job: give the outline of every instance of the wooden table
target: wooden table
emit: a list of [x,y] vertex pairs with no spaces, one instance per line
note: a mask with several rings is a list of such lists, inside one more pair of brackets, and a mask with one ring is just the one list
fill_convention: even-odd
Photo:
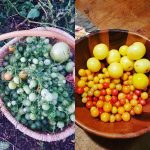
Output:
[[[137,32],[141,34],[150,38],[150,0],[97,0],[76,0],[76,8],[86,16],[87,16],[92,23],[100,29],[113,29],[111,28],[128,29],[126,30]],[[120,138],[119,140],[115,139],[109,139],[93,135],[86,132],[79,127],[77,125],[76,130],[76,150],[104,150],[108,149],[113,150],[149,150],[150,148],[150,133],[148,133],[140,137],[135,138],[131,139],[121,140]],[[83,25],[86,29],[86,26],[83,22]],[[82,23],[79,24],[82,25]],[[78,24],[78,19],[77,22]]]
[[115,28],[126,29],[132,31],[134,31],[142,34],[150,38],[150,0],[76,0],[76,8],[82,12],[89,17],[89,18],[95,25],[101,29],[106,29]]

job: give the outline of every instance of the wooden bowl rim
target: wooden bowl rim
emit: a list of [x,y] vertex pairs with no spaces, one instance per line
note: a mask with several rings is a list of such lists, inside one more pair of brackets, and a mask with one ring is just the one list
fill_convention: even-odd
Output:
[[108,30],[99,30],[93,31],[83,37],[81,37],[81,38],[76,40],[76,44],[77,44],[83,40],[96,34],[101,33],[114,32],[118,33],[116,32],[120,32],[127,33],[133,35],[138,36],[148,41],[150,41],[150,39],[147,38],[147,37],[136,32],[130,31],[123,29],[110,29]]
[[[144,128],[146,129],[142,129],[136,132],[126,133],[121,134],[117,133],[106,133],[101,131],[97,132],[96,130],[92,129],[91,129],[88,127],[82,124],[83,123],[76,118],[75,123],[76,121],[76,124],[80,126],[83,129],[89,132],[90,133],[94,134],[98,136],[101,136],[106,138],[117,139],[124,139],[133,138],[141,135],[145,133],[150,131],[150,127]],[[107,30],[98,30],[94,31],[83,37],[77,40],[76,39],[76,44],[78,44],[83,41],[83,40],[87,38],[95,35],[99,33],[115,32],[117,33],[118,32],[122,32],[137,36],[138,36],[150,42],[150,39],[149,39],[146,37],[138,33],[126,30],[120,29],[111,29]]]

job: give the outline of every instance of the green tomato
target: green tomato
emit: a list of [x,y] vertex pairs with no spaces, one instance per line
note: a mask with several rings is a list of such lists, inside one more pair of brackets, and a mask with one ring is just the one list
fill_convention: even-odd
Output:
[[42,105],[42,109],[46,111],[49,110],[50,106],[48,104],[44,103]]
[[64,126],[64,122],[60,121],[57,122],[57,127],[61,129],[62,130],[63,129],[65,125]]
[[16,101],[13,100],[11,103],[13,106],[17,104]]
[[50,59],[45,59],[44,62],[45,65],[50,65],[51,63]]
[[31,101],[35,101],[37,97],[35,93],[30,93],[29,96],[29,100]]
[[26,63],[26,58],[25,57],[21,57],[20,61],[24,63],[25,61]]
[[66,68],[65,68],[68,73],[74,72],[73,71],[75,64],[74,62],[69,62],[66,64]]
[[73,114],[70,115],[70,120],[73,122],[75,122],[75,115]]
[[36,124],[31,124],[31,127],[33,130],[36,129]]
[[31,61],[35,64],[38,64],[38,59],[35,58]]
[[15,84],[19,84],[20,82],[20,78],[17,76],[16,75],[13,79],[13,80]]
[[9,107],[11,107],[11,102],[8,102],[7,105]]
[[70,49],[67,43],[61,42],[59,42],[54,45],[53,46],[50,52],[50,55],[53,60],[57,62],[62,63],[68,60],[69,58],[70,53]]
[[45,44],[49,44],[49,39],[45,39],[44,42]]
[[8,85],[8,87],[12,90],[16,89],[17,85],[12,81],[10,81]]
[[45,97],[44,97],[46,101],[52,101],[53,99],[53,95],[51,93],[47,93]]
[[26,42],[30,44],[31,43],[32,43],[34,39],[31,37],[27,37],[26,40]]
[[37,81],[35,80],[30,80],[30,84],[29,87],[31,88],[35,88],[37,85]]
[[30,114],[30,119],[32,120],[36,120],[36,118],[35,114],[31,113]]
[[30,94],[31,92],[30,88],[28,87],[30,86],[24,85],[23,87],[23,91],[24,90],[26,94]]
[[42,55],[46,58],[49,58],[49,53],[47,53],[49,52],[45,53]]
[[39,61],[39,65],[42,66],[43,66],[44,62],[43,61]]
[[32,103],[28,100],[24,100],[23,103],[24,106],[30,106],[31,104]]
[[57,76],[57,74],[53,72],[52,74],[51,72],[51,77],[54,78],[58,77]]

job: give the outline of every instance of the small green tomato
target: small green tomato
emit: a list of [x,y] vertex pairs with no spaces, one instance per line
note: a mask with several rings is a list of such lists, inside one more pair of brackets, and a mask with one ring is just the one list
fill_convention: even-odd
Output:
[[10,81],[8,85],[9,89],[13,90],[16,89],[17,85],[12,81]]
[[35,93],[30,93],[29,96],[29,100],[31,101],[35,101],[37,97]]

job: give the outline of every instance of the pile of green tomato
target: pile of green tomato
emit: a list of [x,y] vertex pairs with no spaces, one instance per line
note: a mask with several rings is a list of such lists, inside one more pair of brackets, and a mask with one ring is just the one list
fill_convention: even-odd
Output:
[[74,65],[74,56],[69,47],[65,42],[59,42],[53,39],[49,39],[44,37],[28,37],[23,40],[21,40],[8,48],[9,54],[4,58],[3,63],[0,67],[0,72],[1,76],[0,81],[0,95],[8,109],[15,118],[21,123],[30,129],[37,131],[54,133],[62,130],[66,127],[73,123],[75,119],[74,113],[75,109],[74,98],[74,89],[73,85],[66,80],[66,76],[73,73]]

